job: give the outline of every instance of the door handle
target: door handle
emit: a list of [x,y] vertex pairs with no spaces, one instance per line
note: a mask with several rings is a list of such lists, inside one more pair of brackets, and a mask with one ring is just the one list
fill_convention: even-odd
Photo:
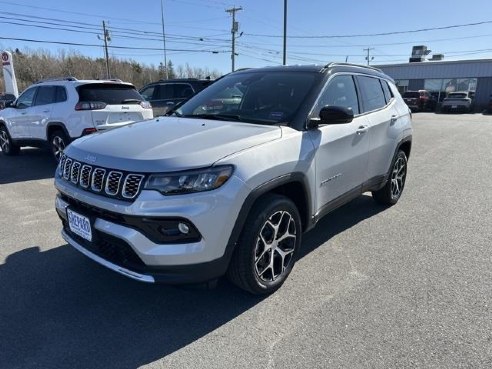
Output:
[[26,115],[28,113],[26,112],[22,112],[21,115]]
[[394,124],[399,118],[400,117],[396,115],[392,115],[390,120],[390,124]]
[[49,113],[51,111],[49,110],[45,110],[41,112],[45,113]]
[[361,135],[367,132],[369,128],[369,126],[367,125],[362,125],[360,126],[359,126],[356,132],[359,135]]

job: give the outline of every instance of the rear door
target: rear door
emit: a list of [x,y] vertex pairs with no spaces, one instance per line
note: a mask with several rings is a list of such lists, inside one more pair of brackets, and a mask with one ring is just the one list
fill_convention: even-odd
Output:
[[316,152],[316,162],[317,212],[322,211],[323,206],[345,194],[360,191],[361,185],[366,178],[369,146],[369,138],[367,134],[368,124],[367,117],[360,114],[358,98],[353,76],[346,74],[340,74],[331,78],[321,95],[312,113],[311,118],[318,117],[320,109],[326,106],[341,106],[352,109],[354,113],[354,118],[352,122],[343,124],[324,125],[310,132],[314,145],[318,148]]
[[36,139],[46,139],[46,127],[52,114],[52,110],[56,99],[56,86],[39,86],[32,109],[32,120],[28,124],[28,128],[30,137]]
[[370,147],[367,170],[367,180],[374,179],[387,173],[393,156],[394,143],[398,138],[398,131],[393,128],[400,117],[396,105],[396,101],[386,81],[376,77],[364,76],[358,75],[357,80],[361,92],[363,112],[366,114],[369,125],[369,130],[368,134],[370,143]]
[[144,108],[141,104],[144,99],[132,85],[120,83],[108,83],[94,83],[81,85],[76,88],[79,95],[79,110],[90,110],[93,123],[97,129],[107,129],[146,119],[152,118],[152,113],[151,109]]

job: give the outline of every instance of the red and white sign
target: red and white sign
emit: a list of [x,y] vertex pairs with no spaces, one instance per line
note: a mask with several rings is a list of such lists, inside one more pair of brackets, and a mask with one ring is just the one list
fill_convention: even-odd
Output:
[[10,64],[10,58],[8,53],[6,52],[2,52],[1,59],[2,57],[2,63],[3,65],[7,65]]

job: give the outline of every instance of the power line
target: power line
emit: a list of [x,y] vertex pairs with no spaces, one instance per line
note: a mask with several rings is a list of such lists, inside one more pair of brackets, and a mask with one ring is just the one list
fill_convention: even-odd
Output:
[[[289,38],[302,39],[312,39],[335,38],[344,38],[367,37],[384,36],[393,35],[406,34],[431,31],[438,30],[444,30],[448,29],[474,26],[487,24],[491,24],[492,20],[463,24],[445,26],[439,27],[435,27],[425,28],[413,30],[397,31],[378,33],[363,34],[341,35],[322,35],[300,36],[289,36]],[[248,36],[263,37],[280,38],[284,36],[282,35],[260,34],[246,33],[244,34]]]
[[[72,46],[95,47],[100,48],[100,45],[93,44],[89,44],[70,42],[44,40],[28,39],[24,38],[4,37],[0,37],[0,39],[5,40],[22,41],[27,42],[40,43],[55,44]],[[141,50],[162,51],[162,48],[136,47],[124,46],[108,45],[108,48],[115,49],[137,50]],[[204,49],[200,50],[196,49],[168,49],[169,51],[190,52],[218,53],[222,53],[229,52],[228,50],[212,50]]]

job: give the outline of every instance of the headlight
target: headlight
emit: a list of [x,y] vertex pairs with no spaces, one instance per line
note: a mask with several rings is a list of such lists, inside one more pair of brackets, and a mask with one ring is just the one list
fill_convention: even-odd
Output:
[[221,186],[229,179],[233,171],[233,166],[219,166],[203,169],[163,174],[154,174],[149,177],[145,186],[145,189],[152,190],[156,190],[166,195],[179,194],[207,191],[215,189]]

